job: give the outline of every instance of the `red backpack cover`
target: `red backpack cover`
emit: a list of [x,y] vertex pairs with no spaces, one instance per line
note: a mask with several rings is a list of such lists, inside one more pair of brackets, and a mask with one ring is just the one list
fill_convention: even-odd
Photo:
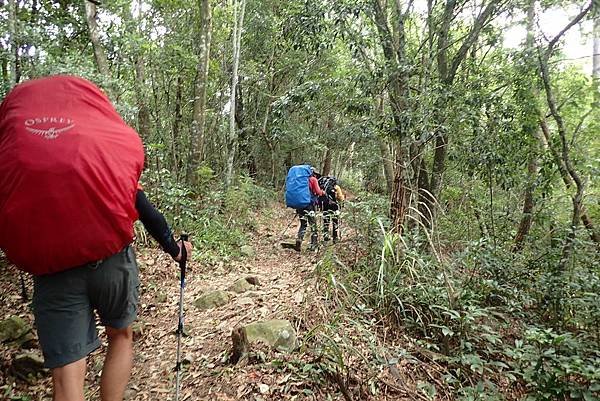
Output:
[[53,273],[105,258],[119,251],[133,239],[133,223],[138,217],[135,207],[136,191],[144,160],[143,145],[137,133],[123,121],[105,94],[90,81],[70,76],[52,76],[25,82],[15,87],[0,105],[0,247],[9,259],[21,269],[37,275]]

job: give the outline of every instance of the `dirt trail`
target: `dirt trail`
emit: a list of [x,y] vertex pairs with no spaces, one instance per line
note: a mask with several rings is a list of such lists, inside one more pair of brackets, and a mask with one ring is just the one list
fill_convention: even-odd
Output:
[[[182,387],[182,399],[197,400],[220,400],[239,399],[263,392],[264,399],[278,399],[274,385],[284,377],[265,377],[253,366],[237,367],[229,364],[227,359],[231,346],[231,330],[235,327],[257,321],[269,319],[286,319],[296,324],[304,309],[303,305],[308,291],[306,279],[311,270],[310,255],[280,249],[277,239],[287,224],[290,212],[277,210],[274,217],[260,225],[251,242],[255,255],[234,263],[211,267],[203,266],[199,263],[192,263],[185,293],[185,326],[189,336],[183,339],[183,357],[190,361],[183,376]],[[162,269],[164,277],[156,277],[157,270],[143,268],[143,281],[147,286],[152,282],[170,282],[174,284],[164,305],[153,302],[165,290],[158,287],[145,292],[142,302],[142,318],[146,325],[144,334],[136,344],[136,362],[131,383],[133,400],[166,399],[165,395],[173,389],[173,381],[164,378],[171,377],[175,359],[175,336],[164,328],[176,328],[178,294],[176,269],[172,274]],[[235,295],[228,304],[205,311],[200,310],[191,304],[199,295],[210,290],[225,290],[238,279],[251,275],[258,277],[260,285],[254,290]],[[139,256],[143,265],[156,256],[156,252]],[[161,383],[156,388],[148,388],[146,383]],[[164,257],[160,257],[159,265],[164,265]],[[290,227],[288,234],[292,234],[294,227]]]
[[[185,328],[189,336],[183,339],[182,354],[186,363],[182,383],[182,400],[228,400],[323,399],[307,389],[305,384],[294,381],[288,371],[270,365],[267,357],[265,363],[249,363],[244,366],[232,365],[227,360],[231,347],[231,330],[236,326],[267,319],[287,319],[295,326],[301,342],[306,330],[306,321],[312,319],[312,301],[311,274],[317,254],[304,251],[300,254],[279,248],[279,236],[289,222],[291,211],[275,208],[265,217],[259,218],[258,228],[250,242],[256,254],[231,263],[220,263],[216,266],[205,266],[202,261],[190,262],[185,293]],[[173,397],[176,350],[177,303],[179,294],[177,265],[157,249],[142,249],[137,252],[141,273],[141,300],[136,335],[134,368],[125,399],[132,400],[169,400]],[[209,290],[225,290],[236,280],[250,275],[257,276],[261,285],[254,290],[235,295],[227,305],[204,311],[199,310],[192,303],[200,294]],[[17,272],[10,266],[0,276],[3,300],[0,310],[0,320],[16,313],[31,323],[32,316],[27,306],[21,302]],[[5,394],[27,396],[32,400],[50,400],[50,383],[47,377],[30,384],[25,383],[7,384],[3,373],[0,377],[0,399]],[[86,385],[89,390],[86,399],[99,400],[98,388],[102,359],[106,344],[103,336],[103,346],[89,358]],[[17,350],[3,343],[0,349],[4,373]],[[286,237],[292,237],[298,224],[293,224],[287,231]],[[277,358],[287,358],[278,354]]]

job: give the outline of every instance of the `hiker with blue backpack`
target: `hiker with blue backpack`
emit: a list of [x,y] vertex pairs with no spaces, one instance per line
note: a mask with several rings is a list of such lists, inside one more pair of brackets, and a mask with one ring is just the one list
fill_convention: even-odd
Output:
[[312,250],[316,249],[318,240],[318,234],[315,208],[318,198],[325,195],[319,186],[316,173],[310,165],[300,165],[291,167],[286,178],[286,192],[285,194],[286,206],[295,209],[296,213],[299,217],[300,223],[294,249],[300,253],[301,247],[308,225],[310,225],[311,231],[311,243],[309,249]]

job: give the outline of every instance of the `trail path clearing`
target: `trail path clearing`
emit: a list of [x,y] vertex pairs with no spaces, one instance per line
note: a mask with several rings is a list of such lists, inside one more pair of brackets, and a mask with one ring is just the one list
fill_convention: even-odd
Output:
[[[185,293],[185,330],[188,336],[183,338],[182,353],[185,364],[182,383],[182,400],[226,400],[325,399],[315,392],[338,393],[332,389],[317,389],[297,379],[291,372],[288,360],[298,359],[299,355],[285,355],[259,346],[251,353],[249,362],[235,365],[229,362],[232,329],[254,322],[272,319],[282,319],[290,321],[298,333],[300,342],[307,331],[307,322],[324,313],[313,305],[315,299],[310,277],[317,254],[304,251],[300,254],[292,250],[282,250],[279,245],[279,237],[291,218],[290,210],[275,209],[259,219],[258,227],[244,252],[254,254],[234,262],[220,262],[215,266],[206,266],[200,262],[190,262]],[[176,353],[176,338],[174,331],[177,325],[179,286],[177,265],[166,255],[155,249],[142,249],[137,252],[141,273],[141,299],[138,320],[135,324],[135,355],[134,368],[125,399],[132,400],[168,400],[173,396]],[[0,318],[5,319],[12,315],[19,315],[32,325],[33,319],[29,307],[20,300],[18,275],[14,267],[8,267],[0,277],[5,302],[0,307]],[[226,290],[237,280],[248,276],[257,277],[260,284],[243,293],[230,292],[230,301],[225,305],[202,311],[192,304],[203,293],[214,290]],[[50,383],[48,375],[28,384],[22,381],[12,384],[2,375],[0,385],[0,394],[27,395],[36,400],[50,400]],[[89,357],[86,384],[88,400],[99,400],[98,387],[106,339],[102,334],[103,346]],[[2,372],[6,372],[14,356],[20,352],[14,343],[1,344]],[[286,237],[293,237],[297,225],[292,225],[287,231]],[[330,399],[339,399],[336,394]]]

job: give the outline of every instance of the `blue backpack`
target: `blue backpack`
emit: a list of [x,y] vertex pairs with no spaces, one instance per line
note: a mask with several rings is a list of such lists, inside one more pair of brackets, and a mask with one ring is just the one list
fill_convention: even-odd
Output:
[[311,166],[307,165],[298,165],[290,168],[287,175],[285,189],[286,187],[285,196],[286,206],[295,209],[302,209],[308,207],[314,202],[309,187],[309,179],[312,174]]

